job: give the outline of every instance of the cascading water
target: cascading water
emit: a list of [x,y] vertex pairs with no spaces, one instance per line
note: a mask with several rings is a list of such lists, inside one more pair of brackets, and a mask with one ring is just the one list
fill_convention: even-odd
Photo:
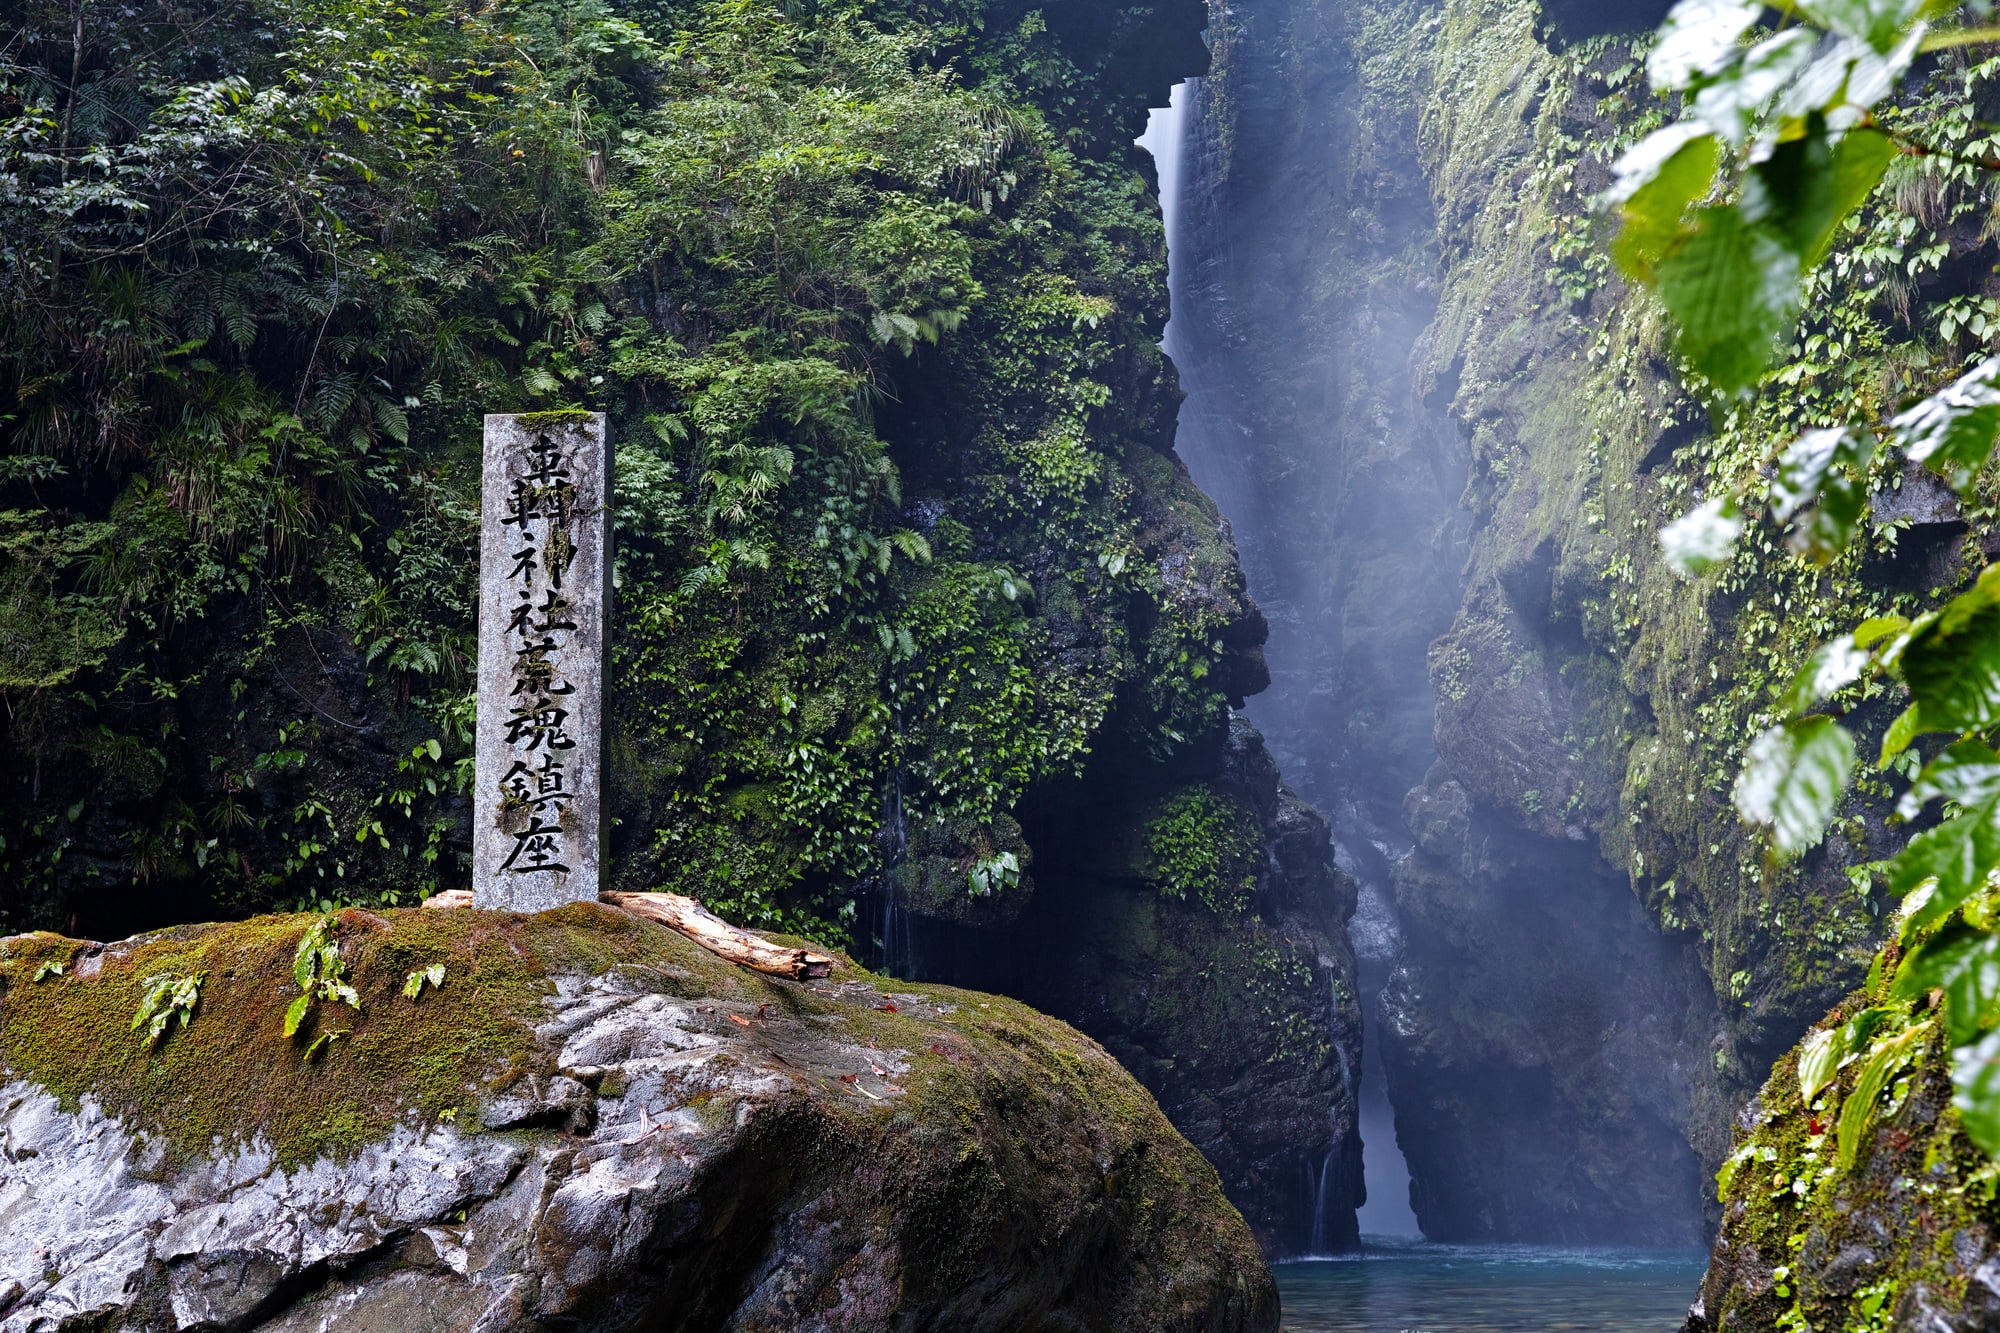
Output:
[[[1190,398],[1182,410],[1176,447],[1197,481],[1217,503],[1244,554],[1256,596],[1261,510],[1254,490],[1241,484],[1242,469],[1231,465],[1230,447],[1243,428],[1214,406],[1229,402],[1230,389],[1198,353],[1176,336],[1175,322],[1170,320],[1162,341]],[[1366,1039],[1357,1093],[1367,1198],[1358,1215],[1363,1235],[1413,1237],[1420,1233],[1410,1202],[1410,1173],[1396,1141],[1383,1064],[1375,1043]],[[1338,847],[1338,859],[1361,886],[1360,905],[1352,926],[1360,967],[1360,992],[1367,1038],[1375,1034],[1377,1000],[1395,950],[1395,927],[1381,847],[1368,846],[1365,865]],[[1187,136],[1188,108],[1199,88],[1199,79],[1175,85],[1168,106],[1151,111],[1146,132],[1137,142],[1154,156],[1168,243],[1170,291],[1177,311],[1187,298],[1175,255]],[[1272,687],[1258,702],[1280,705],[1259,720],[1274,751],[1297,750],[1284,728],[1300,710],[1286,707],[1285,691],[1310,687],[1310,677],[1272,653]],[[1335,1178],[1338,1145],[1330,1145],[1316,1166],[1310,1156],[1302,1164],[1312,1210],[1310,1252],[1323,1254],[1327,1249],[1329,1184]],[[1286,766],[1310,793],[1311,777],[1289,759]]]

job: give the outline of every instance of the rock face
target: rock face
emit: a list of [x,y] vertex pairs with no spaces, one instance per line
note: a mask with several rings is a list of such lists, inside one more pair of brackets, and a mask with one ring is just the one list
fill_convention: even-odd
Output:
[[[910,966],[920,974],[1016,995],[1096,1037],[1157,1097],[1170,1120],[1207,1156],[1268,1253],[1279,1257],[1353,1244],[1362,1186],[1355,1100],[1361,1034],[1354,957],[1345,926],[1355,904],[1354,882],[1333,865],[1327,823],[1286,786],[1255,728],[1238,717],[1227,732],[1168,766],[1104,757],[1076,784],[1022,812],[1036,854],[1034,905],[1012,929],[971,927],[923,915],[912,921]],[[1192,808],[1226,812],[1236,823],[1240,898],[1218,903],[1179,893],[1159,848]]]
[[[1698,965],[1647,918],[1624,875],[1599,849],[1620,785],[1608,738],[1630,730],[1598,622],[1578,615],[1573,555],[1547,535],[1577,521],[1573,421],[1537,357],[1575,334],[1573,313],[1540,280],[1547,252],[1509,239],[1548,141],[1570,71],[1538,34],[1533,4],[1456,0],[1240,0],[1217,17],[1215,70],[1190,98],[1175,243],[1176,320],[1167,343],[1190,391],[1180,444],[1195,475],[1236,523],[1250,584],[1270,614],[1272,690],[1247,705],[1303,794],[1331,814],[1344,863],[1359,877],[1369,930],[1362,968],[1420,1225],[1437,1239],[1691,1241],[1701,1233],[1700,1169],[1688,1139],[1714,1015]],[[1490,456],[1509,449],[1541,461],[1496,466]]]
[[[1964,1134],[1952,1109],[1946,1045],[1932,1022],[1892,1080],[1888,1094],[1857,1139],[1852,1165],[1840,1164],[1837,1127],[1865,1062],[1853,1061],[1809,1107],[1801,1100],[1796,1050],[1781,1056],[1763,1089],[1737,1116],[1735,1150],[1724,1169],[1723,1220],[1703,1286],[1684,1333],[1862,1327],[1956,1333],[2000,1327],[2000,1218],[1993,1201],[1996,1166]],[[1829,1027],[1888,997],[1880,980],[1872,993],[1857,994],[1827,1016]],[[1922,1024],[1922,1012],[1894,1017],[1889,1026]]]
[[[1276,1329],[1276,1292],[1251,1238],[1208,1167],[1101,1047],[1017,1003],[964,991],[886,983],[844,962],[825,983],[780,983],[725,966],[668,931],[591,904],[530,918],[483,912],[346,914],[336,936],[362,1010],[323,1000],[300,1035],[347,1032],[307,1060],[282,1034],[292,948],[308,917],[188,929],[96,951],[54,936],[16,937],[1,962],[0,1049],[8,1074],[0,1110],[0,1330],[68,1328],[461,1331],[537,1330],[1007,1328]],[[146,980],[166,972],[204,977],[191,1021],[149,1046],[123,1030]],[[445,965],[445,986],[412,1002],[400,992],[407,969]]]

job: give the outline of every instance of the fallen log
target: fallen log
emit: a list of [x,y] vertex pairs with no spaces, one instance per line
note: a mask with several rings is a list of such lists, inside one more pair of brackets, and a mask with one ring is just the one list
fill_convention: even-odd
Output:
[[777,945],[725,922],[692,898],[670,893],[613,891],[600,894],[600,901],[675,930],[720,957],[759,972],[799,980],[827,977],[835,960],[806,950]]
[[[765,974],[797,979],[815,979],[829,976],[834,959],[805,950],[777,945],[725,922],[692,898],[668,893],[634,892],[603,892],[599,901],[671,928],[723,959]],[[475,897],[467,890],[446,890],[422,901],[422,908],[440,910],[471,908]]]

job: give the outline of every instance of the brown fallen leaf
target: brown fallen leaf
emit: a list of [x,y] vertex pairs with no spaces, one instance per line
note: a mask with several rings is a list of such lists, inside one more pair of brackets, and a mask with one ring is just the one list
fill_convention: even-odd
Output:
[[752,1026],[752,1021],[733,1013],[727,1015],[730,1020],[735,1023],[746,1028]]
[[892,1002],[886,1002],[875,1007],[880,1011],[890,1013],[898,1013],[900,1008]]
[[851,1074],[846,1074],[839,1076],[841,1082],[853,1084],[858,1082],[858,1076]]

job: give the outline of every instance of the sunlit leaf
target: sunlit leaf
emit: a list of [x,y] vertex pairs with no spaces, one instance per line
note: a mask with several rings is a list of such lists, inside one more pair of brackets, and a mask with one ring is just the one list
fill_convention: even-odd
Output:
[[1731,143],[1742,144],[1764,111],[1783,90],[1812,63],[1815,40],[1810,33],[1796,28],[1783,31],[1754,45],[1728,73],[1702,88],[1692,105],[1691,115]]
[[283,1027],[283,1035],[288,1038],[295,1037],[313,1002],[312,994],[308,993],[296,997],[287,1009]]
[[1730,558],[1743,526],[1739,507],[1733,495],[1709,500],[1667,526],[1660,532],[1660,541],[1668,564],[1683,576],[1697,577]]
[[2000,1031],[1988,1034],[1976,1043],[1953,1051],[1952,1072],[1954,1087],[1953,1103],[1968,1137],[1989,1155],[2000,1156]]
[[1603,197],[1603,202],[1617,207],[1622,226],[1611,244],[1612,256],[1623,272],[1637,280],[1649,278],[1659,261],[1684,234],[1687,211],[1711,186],[1721,147],[1711,133],[1694,122],[1680,122],[1655,132],[1628,151],[1614,167],[1614,183]]
[[1918,705],[1913,703],[1894,719],[1885,732],[1877,763],[1877,768],[1885,768],[1902,753],[1922,730]]
[[1719,206],[1695,210],[1695,232],[1660,262],[1657,271],[1658,293],[1681,330],[1677,346],[1694,368],[1724,393],[1734,393],[1753,385],[1771,362],[1778,337],[1792,327],[1798,308],[1799,259],[1771,233],[1748,222],[1736,207]]
[[1927,465],[1962,494],[1967,494],[1991,454],[2000,429],[2000,371],[2000,356],[1986,359],[1950,386],[1896,416],[1891,422],[1897,441],[1913,460]]
[[1782,707],[1796,716],[1860,678],[1869,662],[1869,655],[1855,644],[1852,636],[1843,636],[1825,644],[1815,651],[1793,679],[1781,699]]
[[1886,54],[1896,47],[1906,28],[1924,12],[1928,0],[1811,0],[1800,4],[1799,9],[1819,24],[1835,32],[1865,41],[1877,51]]
[[1957,926],[1924,943],[1903,960],[1895,976],[1892,993],[1900,999],[1914,999],[1940,988],[1945,994],[1945,1019],[1948,1036],[1954,1045],[1965,1045],[2000,1021],[2000,937],[1968,926]]
[[1840,1028],[1813,1031],[1801,1042],[1798,1063],[1798,1078],[1802,1101],[1809,1105],[1819,1093],[1833,1081],[1837,1074],[1840,1061],[1845,1053],[1845,1045]]
[[1668,14],[1647,64],[1649,78],[1657,90],[1683,89],[1698,78],[1717,74],[1736,56],[1739,40],[1759,20],[1761,5],[1735,0],[1680,0]]
[[1995,866],[2000,864],[2000,798],[1988,800],[1918,835],[1889,863],[1890,890],[1900,895],[1913,895],[1929,881],[1936,880],[1929,893],[1907,900],[1900,938],[1907,942],[1923,930],[1952,913],[1983,885]]
[[2000,723],[2000,564],[1986,568],[1973,587],[1950,601],[1933,616],[1925,616],[1911,632],[1894,665],[1920,707],[1926,729],[1960,731],[1979,729]]
[[1972,806],[2000,794],[2000,755],[1979,742],[1967,740],[1956,743],[1927,764],[1910,788],[1899,800],[1897,810],[1906,818],[1914,818],[1926,803],[1939,797],[1966,806]]
[[1735,807],[1746,820],[1770,828],[1775,849],[1783,856],[1795,856],[1819,842],[1845,788],[1855,757],[1852,735],[1830,718],[1815,715],[1768,729],[1753,741],[1733,793]]

